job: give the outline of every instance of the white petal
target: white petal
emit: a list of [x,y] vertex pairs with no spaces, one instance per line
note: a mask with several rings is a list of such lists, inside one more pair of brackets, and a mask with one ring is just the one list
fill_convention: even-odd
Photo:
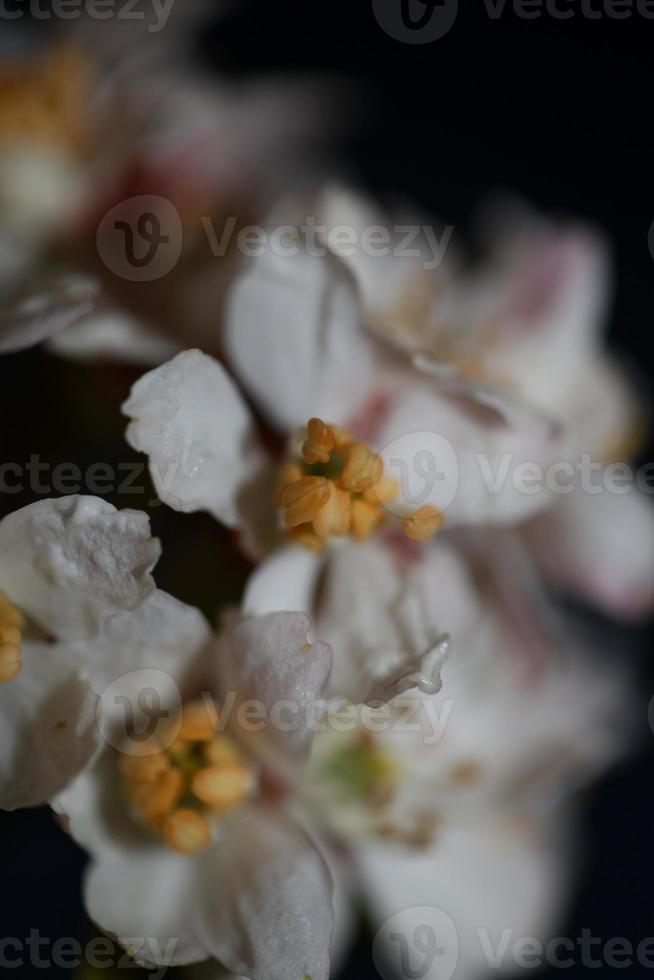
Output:
[[18,300],[9,308],[0,312],[0,353],[10,353],[36,345],[87,316],[96,305],[100,290],[99,284],[94,280],[83,277],[70,277],[46,286],[41,290]]
[[244,401],[222,366],[212,358],[195,349],[181,353],[164,365],[146,374],[137,381],[122,410],[131,420],[125,436],[132,447],[148,455],[151,475],[159,497],[172,508],[185,512],[206,510],[228,526],[238,524],[237,495],[253,466],[253,422]]
[[418,565],[409,576],[403,572],[390,545],[379,542],[369,542],[365,544],[344,544],[330,556],[325,569],[324,595],[316,619],[318,633],[327,637],[334,652],[334,672],[330,687],[331,696],[343,696],[357,703],[390,699],[407,690],[418,687],[433,694],[441,688],[440,670],[447,654],[447,643],[443,633],[443,624],[436,621],[444,611],[440,596],[448,594],[451,581],[447,573],[441,577],[438,571],[432,580],[427,561]]
[[196,609],[181,602],[160,590],[156,590],[137,610],[112,616],[98,636],[87,642],[77,644],[76,648],[88,663],[93,689],[99,695],[108,692],[102,699],[103,729],[114,719],[125,721],[125,704],[137,706],[140,693],[145,687],[159,691],[163,703],[168,693],[176,688],[181,692],[185,680],[192,670],[199,655],[210,639],[211,631],[203,615]]
[[160,554],[159,542],[151,537],[147,514],[132,510],[119,510],[100,498],[84,496],[71,496],[39,501],[9,515],[0,522],[0,589],[44,628],[60,638],[80,639],[95,635],[109,616],[119,611],[135,609],[154,589],[151,571]]
[[[375,953],[397,956],[399,946],[390,936],[400,930],[415,961],[426,965],[425,980],[438,980],[445,970],[452,980],[481,980],[489,975],[493,964],[488,962],[486,951],[501,950],[504,931],[509,930],[513,943],[529,937],[548,940],[565,896],[567,852],[558,853],[541,828],[493,824],[491,814],[475,827],[450,827],[439,835],[438,842],[429,852],[386,846],[361,847],[357,855],[364,879],[375,928],[379,928],[394,916],[404,913],[393,929],[387,929]],[[413,945],[414,931],[422,925],[441,933],[441,953],[428,962]],[[502,965],[506,971],[512,964],[510,949],[507,961]]]
[[99,737],[95,719],[96,699],[91,689],[86,672],[76,654],[59,644],[27,644],[23,646],[22,670],[13,681],[0,685],[0,807],[8,809],[42,804],[59,792],[83,769],[98,747]]
[[127,314],[114,311],[107,311],[86,318],[81,322],[69,326],[49,341],[48,349],[55,354],[77,360],[105,359],[123,361],[152,366],[161,364],[176,354],[181,347],[149,329]]
[[248,578],[242,607],[245,614],[260,615],[271,612],[309,610],[313,608],[318,575],[323,564],[322,558],[301,547],[281,547],[260,562]]
[[632,485],[627,493],[614,493],[605,488],[598,493],[588,493],[579,485],[571,494],[557,496],[554,508],[536,519],[525,529],[527,541],[541,569],[554,584],[597,604],[613,614],[630,618],[644,615],[654,607],[654,508],[650,499]]
[[364,400],[371,382],[372,361],[369,343],[361,329],[361,311],[356,285],[345,267],[333,254],[311,256],[297,243],[298,254],[282,257],[270,249],[260,258],[253,260],[235,285],[229,298],[225,329],[226,350],[236,373],[264,413],[281,429],[289,429],[317,416],[338,424],[345,423]]
[[60,795],[53,802],[54,810],[66,818],[66,826],[72,837],[90,853],[92,859],[85,882],[84,895],[88,913],[101,928],[114,934],[125,948],[134,947],[136,961],[163,965],[192,962],[206,959],[207,953],[196,940],[188,921],[188,911],[195,880],[194,860],[176,853],[139,828],[130,818],[121,793],[116,789],[118,755],[109,748]]
[[[299,612],[280,612],[234,619],[226,625],[219,642],[220,661],[218,665],[224,694],[237,694],[242,701],[251,699],[263,706],[266,724],[256,740],[262,751],[276,750],[286,759],[301,758],[308,752],[315,728],[315,721],[321,716],[323,695],[331,673],[332,651],[328,644],[318,641],[308,644],[310,621],[306,614]],[[253,733],[239,729],[240,737],[246,740],[251,739]]]
[[398,479],[401,488],[397,501],[390,505],[391,509],[408,513],[425,503],[444,511],[447,527],[470,523],[508,524],[519,521],[549,505],[552,499],[545,480],[545,469],[553,462],[567,458],[569,436],[558,424],[531,411],[518,401],[484,389],[442,381],[432,387],[417,382],[401,391],[377,440],[390,475]]
[[308,838],[277,811],[260,811],[238,825],[224,847],[214,847],[203,864],[202,889],[198,897],[197,920],[198,937],[210,953],[232,970],[253,980],[301,980],[309,975],[314,980],[329,980],[329,950],[333,924],[330,877],[323,860]]

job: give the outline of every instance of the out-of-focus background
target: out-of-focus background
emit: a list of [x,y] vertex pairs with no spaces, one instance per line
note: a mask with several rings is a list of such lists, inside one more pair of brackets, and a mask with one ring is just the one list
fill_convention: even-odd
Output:
[[[340,173],[383,195],[405,195],[454,226],[454,238],[464,245],[471,212],[487,191],[519,192],[543,210],[579,216],[603,228],[613,244],[617,280],[609,335],[651,390],[654,376],[654,258],[647,240],[654,217],[654,132],[651,109],[654,22],[633,11],[629,18],[588,17],[588,11],[607,9],[599,0],[582,4],[559,0],[559,10],[574,9],[576,16],[560,20],[547,13],[528,19],[518,16],[508,0],[505,4],[463,3],[448,34],[425,45],[401,43],[383,32],[368,0],[345,4],[269,3],[234,1],[199,39],[195,58],[210,70],[232,79],[279,72],[295,78],[316,75],[342,82]],[[83,470],[100,460],[115,468],[138,461],[122,440],[123,420],[117,409],[141,370],[115,364],[76,364],[35,349],[0,360],[1,459],[26,465],[33,456],[49,464],[72,462]],[[621,936],[635,944],[654,934],[653,736],[645,708],[635,722],[641,738],[631,758],[607,778],[589,802],[587,861],[560,934],[576,938],[586,929],[604,941]],[[80,883],[84,859],[46,810],[0,815],[2,936],[26,936],[35,928],[43,936],[85,939],[93,933],[80,904]],[[157,584],[213,614],[217,595],[223,604],[237,600],[247,567],[230,538],[208,516],[181,516],[149,502],[153,496],[146,478],[140,474],[131,486],[108,495],[113,504],[150,509],[154,530],[166,542]],[[645,704],[654,690],[650,627],[619,628],[607,621],[604,628],[615,640],[617,655],[637,662]],[[361,939],[342,980],[377,976],[370,958],[370,941],[362,922]],[[33,489],[0,498],[2,514],[37,499]],[[650,971],[635,965],[622,974],[646,977]],[[576,963],[575,978],[592,969]],[[53,25],[42,20],[33,26],[42,31]],[[69,972],[50,968],[54,977]],[[6,26],[0,9],[0,34]]]

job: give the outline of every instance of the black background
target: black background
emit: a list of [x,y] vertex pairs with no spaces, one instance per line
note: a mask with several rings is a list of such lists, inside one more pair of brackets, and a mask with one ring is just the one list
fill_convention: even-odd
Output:
[[[636,15],[624,20],[583,18],[579,4],[558,0],[578,14],[563,22],[544,14],[540,19],[522,20],[508,5],[500,19],[491,19],[481,1],[462,6],[451,32],[431,45],[407,45],[389,38],[376,23],[369,0],[346,3],[266,2],[238,3],[205,37],[197,56],[232,77],[262,69],[324,73],[350,82],[349,132],[343,144],[349,172],[374,191],[407,194],[455,227],[455,236],[463,243],[471,210],[486,192],[504,188],[519,192],[544,209],[581,215],[604,228],[614,245],[618,281],[609,338],[636,362],[646,383],[654,378],[654,261],[648,249],[648,230],[654,218],[654,131],[652,105],[654,23]],[[642,738],[632,757],[607,779],[590,801],[586,840],[590,858],[560,932],[575,939],[586,928],[600,938],[625,937],[635,944],[654,933],[653,735],[648,728],[646,705],[654,686],[654,677],[647,651],[651,631],[646,627],[621,631],[623,654],[637,664],[644,705],[636,724]],[[2,935],[26,936],[35,927],[45,936],[88,937],[88,927],[79,900],[82,853],[56,828],[47,810],[0,816]],[[66,427],[79,421],[61,391],[84,386],[84,368],[65,366],[38,351],[0,363],[0,405],[5,455],[32,438],[37,452],[47,429],[50,455],[66,446]],[[345,978],[359,980],[377,975],[369,960],[369,941],[362,939]],[[198,541],[206,530],[202,519],[186,519],[185,530]],[[174,533],[175,518],[159,515],[153,523]],[[634,966],[620,972],[626,977],[650,976],[650,970]],[[97,451],[97,434],[84,443],[90,459]],[[580,962],[568,974],[577,978],[591,970]],[[113,372],[110,382],[125,387],[129,380]],[[4,511],[29,501],[2,501]],[[615,972],[604,966],[591,972],[595,976]],[[29,967],[12,974],[30,975]]]

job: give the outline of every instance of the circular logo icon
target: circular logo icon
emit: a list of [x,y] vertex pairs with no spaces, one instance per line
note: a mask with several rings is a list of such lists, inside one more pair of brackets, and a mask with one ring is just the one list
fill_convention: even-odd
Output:
[[183,243],[182,225],[178,212],[172,203],[163,197],[152,195],[143,195],[126,199],[113,207],[103,218],[99,225],[96,237],[98,253],[102,261],[109,270],[121,278],[137,282],[153,281],[166,275],[174,268],[180,256]]
[[164,671],[153,669],[139,669],[121,676],[108,685],[100,696],[96,711],[97,724],[105,741],[113,747],[128,755],[148,755],[157,753],[172,743],[178,734],[180,723],[181,696],[176,681]]
[[458,11],[458,0],[372,0],[373,12],[380,27],[392,38],[403,43],[414,44],[432,43],[447,34],[454,24]]
[[456,969],[458,961],[458,935],[453,921],[446,913],[436,907],[411,907],[398,913],[385,922],[375,936],[372,948],[373,962],[383,980],[419,980],[426,977],[450,980]]
[[427,503],[443,511],[452,503],[458,488],[458,460],[452,445],[442,436],[433,432],[416,432],[397,437],[381,450],[385,472],[396,481],[399,487],[399,493],[393,501],[384,505],[397,516],[405,516]]

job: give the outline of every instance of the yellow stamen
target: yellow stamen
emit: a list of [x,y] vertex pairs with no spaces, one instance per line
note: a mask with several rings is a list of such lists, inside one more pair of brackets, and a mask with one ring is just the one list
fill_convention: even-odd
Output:
[[325,463],[329,460],[331,451],[334,447],[335,439],[334,432],[320,418],[311,418],[307,425],[307,438],[302,447],[302,455],[307,463],[312,464],[320,462]]
[[315,532],[322,538],[326,538],[332,535],[341,536],[348,534],[350,529],[352,503],[350,493],[333,483],[331,490],[331,494],[329,499],[313,518],[312,523]]
[[374,503],[386,504],[391,502],[396,499],[400,488],[398,482],[390,476],[382,475],[382,477],[371,487],[362,494],[364,500]]
[[6,683],[14,679],[21,670],[22,644],[22,632],[26,626],[25,619],[22,613],[4,594],[0,592],[0,683]]
[[351,518],[351,527],[353,536],[358,540],[365,541],[384,519],[385,515],[381,507],[370,502],[362,498],[352,501]]
[[307,523],[287,530],[287,535],[292,542],[314,553],[318,553],[322,551],[325,545],[325,540],[317,534],[311,524]]
[[153,782],[127,782],[129,798],[140,818],[145,821],[149,821],[162,817],[171,811],[174,806],[180,799],[184,792],[184,781],[181,771],[172,768]]
[[165,840],[172,849],[183,854],[192,855],[204,850],[210,845],[212,837],[210,825],[206,818],[196,811],[185,808],[181,808],[168,815],[163,825],[163,835]]
[[212,738],[204,747],[204,756],[207,761],[213,765],[229,765],[241,761],[242,757],[242,753],[231,737],[224,733],[220,733]]
[[191,791],[200,801],[206,804],[214,810],[222,810],[231,808],[243,802],[252,790],[254,781],[252,774],[248,768],[242,765],[231,764],[229,765],[218,765],[200,769],[193,778],[191,785]]
[[281,466],[278,476],[276,496],[276,502],[277,506],[281,506],[281,502],[282,496],[287,487],[295,483],[303,477],[304,471],[299,463],[291,460],[287,460]]
[[150,755],[124,755],[120,761],[120,770],[125,779],[136,782],[150,784],[155,782],[170,769],[170,762],[165,753],[160,752]]
[[183,741],[198,742],[207,741],[212,737],[219,722],[219,716],[214,707],[201,701],[194,701],[183,707],[178,738]]
[[21,648],[14,644],[2,644],[0,647],[0,683],[5,683],[13,680],[21,670]]
[[314,476],[305,476],[285,489],[281,498],[284,524],[288,527],[294,527],[311,521],[322,507],[326,504],[331,495],[331,482],[322,477]]
[[355,493],[361,493],[371,488],[381,479],[383,471],[383,464],[380,456],[372,451],[365,443],[354,443],[348,450],[341,477],[341,483],[349,491]]
[[438,508],[428,505],[423,505],[412,515],[403,520],[403,526],[404,532],[408,538],[417,542],[424,542],[429,540],[442,526],[444,522],[444,515]]

